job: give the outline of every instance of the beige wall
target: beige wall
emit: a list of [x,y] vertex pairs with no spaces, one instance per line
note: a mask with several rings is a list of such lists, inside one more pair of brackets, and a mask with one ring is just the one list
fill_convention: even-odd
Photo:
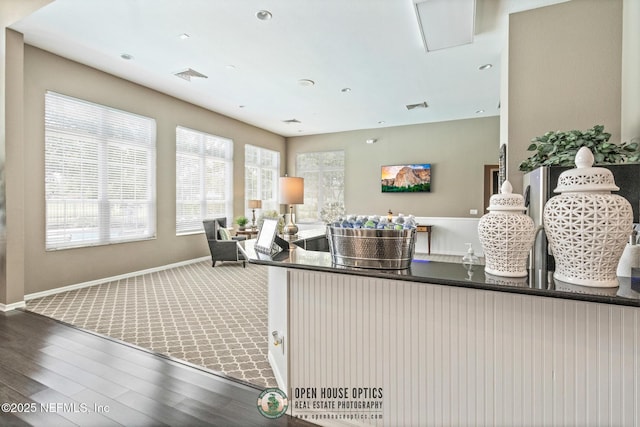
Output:
[[[149,89],[30,46],[25,46],[25,65],[24,69],[25,99],[24,169],[6,179],[24,182],[25,198],[24,228],[25,232],[25,294],[41,291],[209,255],[208,248],[203,234],[175,237],[175,127],[179,125],[234,139],[234,217],[244,211],[244,145],[248,143],[279,151],[284,159],[284,138]],[[49,90],[154,118],[157,124],[157,240],[46,252],[44,226],[44,93]]]
[[[345,200],[347,212],[357,214],[384,214],[390,209],[395,213],[413,214],[417,216],[478,217],[483,214],[483,184],[484,164],[498,164],[499,117],[484,118],[385,128],[287,138],[288,162],[288,171],[294,174],[296,153],[345,149]],[[405,163],[432,163],[432,192],[413,194],[383,194],[380,190],[380,166]],[[370,138],[378,139],[377,143],[369,145],[364,141]],[[478,215],[469,215],[470,209],[478,209]]]
[[11,83],[6,85],[6,97],[8,108],[6,112],[7,125],[6,130],[6,145],[2,151],[7,160],[3,165],[4,191],[0,196],[5,204],[0,221],[3,227],[2,232],[4,236],[6,226],[6,266],[2,263],[3,271],[0,275],[6,280],[6,304],[22,301],[24,290],[25,255],[24,228],[24,211],[25,189],[23,180],[11,180],[10,176],[23,175],[25,169],[23,144],[25,124],[24,113],[23,68],[23,38],[21,34],[11,30],[6,30],[6,37],[7,47],[6,56],[7,62],[6,67],[7,75]]
[[640,1],[636,0],[623,0],[623,30],[622,53],[622,82],[621,141],[629,141],[633,139],[640,140]]
[[533,153],[525,151],[532,138],[551,130],[586,129],[600,123],[612,134],[611,142],[620,143],[621,103],[621,84],[622,0],[573,0],[568,2],[511,15],[509,24],[508,131],[509,148],[508,155],[508,176],[516,191],[522,192],[522,173],[518,169],[518,164]]
[[[7,29],[6,27],[52,1],[50,0],[0,0],[0,307],[12,304],[21,303],[24,289],[24,245],[22,229],[23,199],[20,184],[13,186],[8,185],[5,179],[10,170],[16,167],[22,168],[21,159],[17,159],[15,166],[7,164],[5,160],[12,148],[7,146],[12,142],[17,142],[19,146],[22,142],[23,124],[22,66],[23,44],[21,35]],[[9,202],[7,193],[16,197]],[[5,232],[10,225],[12,233]],[[17,155],[22,156],[19,148]]]

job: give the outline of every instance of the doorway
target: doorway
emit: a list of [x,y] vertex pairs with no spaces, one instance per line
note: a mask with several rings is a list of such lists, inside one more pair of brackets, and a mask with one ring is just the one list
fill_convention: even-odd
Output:
[[500,190],[499,187],[499,165],[492,164],[490,165],[484,165],[484,213],[486,213],[490,203],[490,197],[495,194],[498,194]]

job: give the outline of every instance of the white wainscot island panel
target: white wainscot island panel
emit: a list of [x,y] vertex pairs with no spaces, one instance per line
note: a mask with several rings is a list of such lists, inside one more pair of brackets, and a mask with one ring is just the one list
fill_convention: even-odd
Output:
[[290,398],[289,414],[323,425],[430,426],[544,426],[561,425],[640,426],[640,316],[638,308],[616,305],[429,284],[327,272],[270,267],[269,309],[270,332],[279,328],[285,337],[285,350],[270,343],[269,357],[279,382]]

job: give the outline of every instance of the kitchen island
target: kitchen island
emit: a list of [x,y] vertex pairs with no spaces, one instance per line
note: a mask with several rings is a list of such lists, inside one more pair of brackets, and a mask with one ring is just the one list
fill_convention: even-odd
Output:
[[269,359],[281,389],[287,392],[290,400],[289,413],[323,425],[639,425],[640,378],[640,287],[621,277],[619,289],[587,288],[552,282],[547,274],[533,274],[523,280],[486,276],[483,267],[415,260],[407,270],[371,270],[334,266],[319,233],[305,234],[291,249],[268,255],[255,252],[249,240],[244,248],[250,262],[269,266]]

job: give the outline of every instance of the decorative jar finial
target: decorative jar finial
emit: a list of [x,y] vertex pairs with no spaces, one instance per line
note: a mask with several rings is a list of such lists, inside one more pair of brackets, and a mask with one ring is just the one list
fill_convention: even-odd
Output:
[[586,168],[591,167],[594,163],[594,158],[593,154],[589,148],[582,146],[578,151],[575,157],[575,163],[578,168]]
[[502,185],[501,188],[501,194],[512,194],[513,188],[509,181],[507,180],[505,180]]

